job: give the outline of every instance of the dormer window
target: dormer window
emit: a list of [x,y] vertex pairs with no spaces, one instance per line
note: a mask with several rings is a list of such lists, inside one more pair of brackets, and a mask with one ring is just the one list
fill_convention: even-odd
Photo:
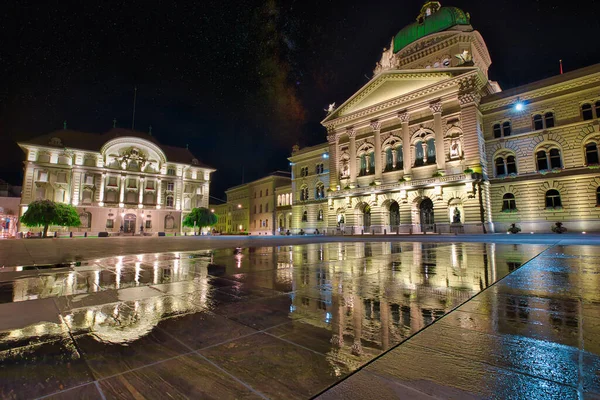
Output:
[[175,176],[176,175],[176,171],[175,168],[168,168],[167,171],[167,175]]

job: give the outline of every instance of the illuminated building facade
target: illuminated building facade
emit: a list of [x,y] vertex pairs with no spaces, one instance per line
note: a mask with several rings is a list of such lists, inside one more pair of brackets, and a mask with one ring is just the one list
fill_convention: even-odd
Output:
[[[600,180],[598,173],[600,134],[598,120],[600,116],[600,64],[505,91],[487,76],[491,59],[482,36],[471,26],[469,14],[455,7],[442,7],[438,1],[428,1],[422,8],[416,22],[404,28],[395,36],[377,64],[371,80],[337,108],[332,103],[322,124],[328,129],[327,143],[306,149],[295,149],[289,159],[293,165],[293,232],[324,230],[331,234],[453,232],[460,233],[503,232],[513,223],[527,231],[549,232],[554,222],[561,221],[571,231],[600,230]],[[325,195],[318,189],[325,186]]]
[[26,155],[20,215],[25,212],[29,203],[35,200],[44,199],[71,204],[79,211],[82,226],[71,230],[82,232],[118,232],[122,229],[124,234],[139,234],[141,229],[146,233],[166,232],[175,233],[183,232],[181,222],[186,213],[195,207],[207,207],[211,174],[215,170],[199,162],[188,149],[161,145],[151,135],[135,131],[115,128],[101,135],[64,129],[23,142],[18,143]]

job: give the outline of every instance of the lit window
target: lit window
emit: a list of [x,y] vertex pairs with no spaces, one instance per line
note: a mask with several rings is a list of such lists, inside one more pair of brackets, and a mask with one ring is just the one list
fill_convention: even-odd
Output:
[[516,206],[516,202],[514,194],[510,193],[504,193],[503,198],[502,211],[515,211],[517,210]]
[[512,129],[511,124],[509,121],[505,121],[502,125],[502,133],[504,137],[510,136],[512,132]]
[[493,130],[494,138],[501,138],[502,134],[501,125],[499,124],[494,124],[493,126]]
[[544,128],[543,123],[542,115],[538,114],[537,114],[533,116],[533,126],[534,130],[540,130]]
[[589,120],[593,119],[593,112],[591,104],[587,103],[585,105],[584,103],[581,107],[582,116],[583,120]]
[[47,182],[48,180],[48,173],[45,171],[39,171],[38,174],[38,181],[43,182]]
[[108,229],[112,229],[114,226],[114,220],[112,219],[107,219],[106,222],[106,228]]
[[320,209],[318,213],[318,221],[323,221],[323,210]]
[[553,189],[547,191],[545,196],[546,202],[546,208],[558,208],[562,207],[562,204],[560,194],[557,190]]
[[598,151],[598,147],[596,143],[590,143],[585,146],[586,154],[586,164],[589,165],[595,165],[599,164],[600,159]]

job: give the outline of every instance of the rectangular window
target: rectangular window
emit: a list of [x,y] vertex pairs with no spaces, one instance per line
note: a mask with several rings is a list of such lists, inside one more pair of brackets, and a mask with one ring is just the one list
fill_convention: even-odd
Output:
[[59,172],[57,175],[57,182],[60,183],[66,183],[67,181],[67,176],[66,172]]
[[105,199],[107,203],[116,203],[117,200],[115,191],[110,191],[106,192],[106,199]]
[[266,189],[266,193],[265,196],[268,196],[269,195],[269,191],[270,190]]
[[268,202],[265,206],[265,212],[269,212],[269,205]]
[[87,174],[85,175],[85,179],[84,181],[86,185],[93,185],[94,183],[94,176],[89,174]]
[[152,221],[150,220],[146,220],[145,223],[145,228],[147,229],[151,229],[152,227]]
[[167,191],[174,191],[174,182],[168,182],[167,185]]
[[154,183],[155,182],[151,180],[147,180],[149,181],[146,181],[146,189],[153,189],[155,188]]
[[175,176],[176,174],[176,170],[173,168],[168,168],[167,171],[167,175]]
[[107,219],[106,224],[106,228],[111,229],[114,227],[114,220],[112,219]]
[[135,178],[131,178],[127,180],[129,181],[128,182],[127,187],[130,188],[137,188],[137,180]]
[[117,177],[109,177],[107,186],[112,186],[116,187],[117,185]]
[[39,171],[38,174],[38,178],[37,180],[41,182],[47,182],[48,180],[48,173],[45,171]]
[[36,199],[39,200],[44,199],[45,197],[45,188],[43,187],[38,187],[36,190]]

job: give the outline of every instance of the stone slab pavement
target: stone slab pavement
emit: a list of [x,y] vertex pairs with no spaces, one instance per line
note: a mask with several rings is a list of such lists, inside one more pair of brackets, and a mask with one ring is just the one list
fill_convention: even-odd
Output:
[[216,236],[140,237],[78,238],[14,239],[0,240],[0,268],[9,266],[51,264],[93,259],[116,255],[144,254],[171,251],[190,251],[212,249],[242,247],[279,246],[314,243],[343,242],[368,242],[395,241],[445,243],[452,242],[473,242],[521,244],[583,244],[596,245],[600,244],[600,234],[520,234],[514,235],[496,234],[486,235],[392,235],[336,236]]
[[484,398],[519,399],[600,399],[600,246],[586,246],[560,245],[549,248],[517,270],[423,330],[321,394],[317,399],[423,399],[444,398],[467,399]]

